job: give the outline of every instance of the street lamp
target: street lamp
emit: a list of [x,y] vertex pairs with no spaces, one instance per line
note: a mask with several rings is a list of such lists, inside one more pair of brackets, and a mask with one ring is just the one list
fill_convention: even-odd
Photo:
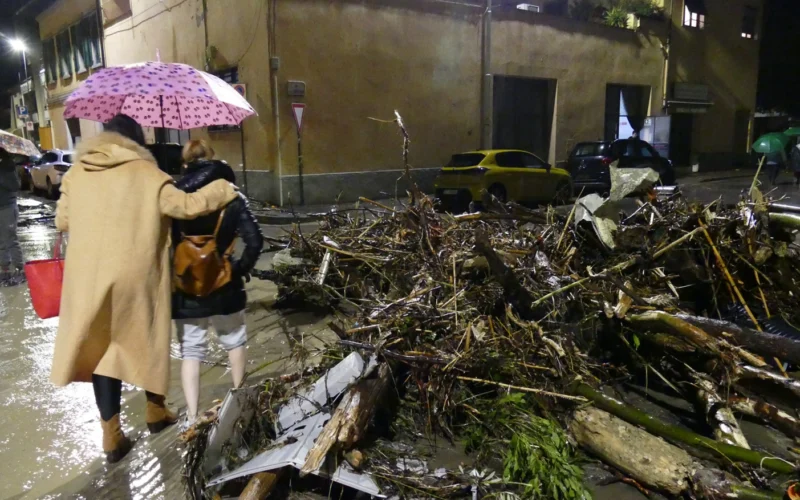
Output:
[[23,60],[23,64],[25,76],[25,80],[27,80],[27,65],[26,54],[27,48],[24,42],[17,38],[10,38],[9,41],[10,46],[13,51],[22,53]]
[[[27,69],[27,59],[26,54],[27,48],[25,43],[21,39],[17,38],[8,38],[9,44],[12,50],[16,52],[20,52],[22,55],[24,74],[24,81],[27,82],[28,80]],[[20,88],[22,96],[22,100],[23,106],[27,107],[26,102],[24,89]],[[23,135],[27,138],[28,134],[27,129],[23,129]],[[28,120],[30,117],[28,115]]]

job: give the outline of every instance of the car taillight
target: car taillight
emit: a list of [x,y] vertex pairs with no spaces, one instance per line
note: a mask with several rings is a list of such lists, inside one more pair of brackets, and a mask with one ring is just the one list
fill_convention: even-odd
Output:
[[608,157],[605,157],[601,159],[602,164],[605,166],[609,166],[613,161],[613,159]]

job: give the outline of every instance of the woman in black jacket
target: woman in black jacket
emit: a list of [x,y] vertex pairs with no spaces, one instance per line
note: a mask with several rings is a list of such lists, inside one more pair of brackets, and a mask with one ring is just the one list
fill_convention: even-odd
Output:
[[[263,238],[258,223],[249,209],[246,199],[241,195],[221,211],[190,221],[175,221],[173,227],[173,244],[177,246],[187,236],[202,236],[215,235],[217,251],[223,258],[238,236],[244,242],[244,250],[238,259],[230,255],[231,280],[205,296],[197,296],[174,286],[172,309],[181,349],[182,363],[182,383],[187,405],[187,419],[185,425],[191,425],[197,417],[199,399],[200,365],[207,355],[209,326],[213,326],[222,345],[228,352],[234,387],[238,387],[244,378],[246,358],[246,340],[245,311],[247,299],[244,284],[256,263],[263,246]],[[204,141],[191,140],[184,148],[183,157],[186,167],[184,178],[177,182],[177,187],[187,192],[193,192],[218,179],[224,179],[234,183],[235,177],[230,166],[222,160],[213,160],[214,152]]]

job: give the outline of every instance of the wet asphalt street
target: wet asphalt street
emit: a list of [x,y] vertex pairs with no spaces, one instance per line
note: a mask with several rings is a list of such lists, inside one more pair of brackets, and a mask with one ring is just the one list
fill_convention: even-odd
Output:
[[[126,432],[139,439],[133,451],[121,464],[110,467],[102,460],[99,418],[90,384],[74,384],[65,388],[55,388],[48,380],[58,319],[40,320],[32,310],[27,285],[0,288],[0,453],[0,498],[10,499],[35,498],[99,498],[174,499],[183,497],[180,481],[180,453],[175,442],[176,430],[172,428],[156,436],[146,435],[144,420],[144,394],[132,387],[124,387],[123,424]],[[296,368],[288,358],[294,345],[317,347],[332,334],[326,327],[326,318],[303,312],[278,312],[270,307],[275,297],[274,284],[254,279],[249,285],[248,317],[250,368],[270,360],[275,362],[256,376],[281,373]],[[20,201],[21,221],[19,235],[26,260],[50,258],[56,233],[48,216],[52,216],[54,203],[24,196]],[[732,203],[738,199],[740,191],[749,187],[750,180],[744,172],[739,178],[701,182],[696,179],[682,182],[682,188],[689,198],[708,203],[721,195],[725,202]],[[210,406],[212,399],[223,397],[230,384],[223,352],[217,347],[202,374],[203,394],[202,407]],[[171,390],[167,400],[174,408],[183,408],[178,360],[173,358]],[[791,196],[787,203],[800,204],[800,190],[790,185],[788,175],[775,194]],[[258,268],[267,269],[270,256],[266,255]],[[277,236],[281,231],[273,226],[265,231]]]

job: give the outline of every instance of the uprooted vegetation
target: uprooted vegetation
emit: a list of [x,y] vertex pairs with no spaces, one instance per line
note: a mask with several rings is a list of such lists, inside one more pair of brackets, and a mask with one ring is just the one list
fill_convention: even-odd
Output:
[[[283,302],[327,307],[336,318],[329,324],[340,338],[319,369],[300,378],[309,382],[352,350],[372,356],[379,366],[325,403],[332,416],[322,435],[330,442],[308,454],[319,455],[306,473],[323,462],[345,462],[379,480],[382,493],[413,497],[476,496],[576,499],[588,497],[579,463],[597,458],[640,489],[701,498],[782,498],[797,474],[800,451],[796,445],[779,454],[752,449],[738,422],[744,416],[774,427],[793,439],[800,436],[799,404],[800,380],[789,372],[800,364],[800,279],[800,249],[794,240],[798,217],[778,209],[754,187],[734,206],[692,204],[676,192],[660,197],[652,189],[639,191],[635,210],[619,216],[611,234],[602,221],[590,217],[575,223],[577,210],[530,209],[511,204],[497,205],[493,211],[455,216],[437,211],[433,200],[412,190],[407,205],[397,210],[365,199],[356,210],[332,212],[312,235],[294,231],[286,243],[297,262],[272,276],[279,283]],[[628,383],[649,387],[691,403],[703,427],[693,428],[661,420],[617,399],[615,389]],[[284,399],[264,396],[299,392],[297,377],[268,383],[252,425],[270,429]],[[444,442],[465,452],[462,467],[430,472],[415,442]],[[267,432],[259,444],[249,446],[250,458],[270,446],[276,434]]]

